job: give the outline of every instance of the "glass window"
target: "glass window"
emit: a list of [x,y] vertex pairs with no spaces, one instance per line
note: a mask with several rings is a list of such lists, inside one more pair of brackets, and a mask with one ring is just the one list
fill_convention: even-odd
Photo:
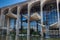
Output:
[[12,28],[13,29],[16,25],[16,19],[12,18],[10,18],[10,28]]

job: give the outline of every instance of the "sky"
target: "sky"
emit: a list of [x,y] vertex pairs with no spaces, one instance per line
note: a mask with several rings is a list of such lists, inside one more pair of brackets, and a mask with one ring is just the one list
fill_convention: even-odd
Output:
[[25,0],[0,0],[0,8],[10,5],[15,4],[20,2],[27,1]]

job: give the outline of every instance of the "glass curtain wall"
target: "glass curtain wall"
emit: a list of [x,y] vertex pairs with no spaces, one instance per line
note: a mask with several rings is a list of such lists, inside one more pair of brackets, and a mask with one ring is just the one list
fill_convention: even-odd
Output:
[[[49,3],[44,5],[43,12],[44,10],[43,14],[44,18],[43,16],[44,23],[42,24],[46,25],[45,29],[46,27],[46,36],[55,37],[59,35],[59,28],[57,26],[58,18],[57,9],[57,5],[56,0],[55,0],[51,2],[49,2]],[[48,30],[48,31],[47,32],[47,30]]]
[[10,34],[11,34],[15,35],[16,33],[15,34],[16,30],[16,19],[12,18],[9,19],[10,23]]

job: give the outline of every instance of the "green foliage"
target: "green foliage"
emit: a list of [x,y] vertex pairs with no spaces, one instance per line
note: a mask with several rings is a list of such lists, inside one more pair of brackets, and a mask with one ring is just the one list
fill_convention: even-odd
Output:
[[[31,28],[30,31],[30,35],[33,35],[31,34],[35,35],[39,35],[40,33]],[[20,28],[19,33],[20,34],[27,34],[27,29],[23,29],[22,27],[22,31]],[[15,35],[16,35],[16,31],[14,30],[13,29],[10,33],[10,34]]]
[[32,32],[33,35],[38,35],[38,32]]
[[30,29],[30,34],[36,35],[40,35],[38,34],[40,33],[32,29]]
[[13,29],[10,33],[12,35],[16,35],[16,33]]
[[22,31],[21,29],[19,33],[22,34],[27,34],[27,30],[26,29],[22,29]]

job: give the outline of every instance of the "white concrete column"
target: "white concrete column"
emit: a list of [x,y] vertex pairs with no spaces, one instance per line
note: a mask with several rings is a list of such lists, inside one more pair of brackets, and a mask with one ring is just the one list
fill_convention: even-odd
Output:
[[9,18],[7,16],[7,33],[6,40],[9,40],[9,35],[10,33],[9,28],[10,30],[9,25]]
[[20,20],[20,10],[21,10],[20,6],[17,6],[17,15],[16,26],[16,36],[15,40],[19,40],[18,37],[19,33],[19,29],[20,23],[19,24]]
[[0,28],[1,26],[1,9],[0,11]]
[[30,6],[28,2],[28,21],[27,32],[27,40],[30,40]]
[[[9,17],[7,17],[7,37],[10,33],[10,26]],[[8,13],[11,13],[11,9],[10,7]]]
[[9,6],[9,11],[7,12],[11,13],[11,8]]
[[[6,40],[9,40],[10,32],[10,22],[8,21],[10,21],[8,16],[7,18],[7,33]],[[11,9],[10,7],[8,13],[11,13]]]
[[59,0],[55,0],[57,1],[57,8],[58,20],[58,25],[57,25],[59,28],[59,36],[60,34],[60,23],[59,19],[60,21],[59,15],[60,17],[59,12]]
[[3,14],[3,10],[1,10],[1,15],[0,24],[1,28],[3,24],[2,20],[3,22],[2,18],[3,16],[2,12]]
[[58,25],[59,23],[59,0],[57,0],[57,8],[58,20]]
[[[7,33],[6,40],[9,40],[10,30],[10,22],[8,21],[10,21],[8,16],[7,18]],[[11,9],[10,7],[8,13],[12,13],[10,11]]]
[[[41,23],[43,26],[43,9],[42,0],[40,2],[40,9],[41,19]],[[41,37],[43,37],[43,33],[42,28],[41,26]]]
[[3,10],[1,10],[1,26],[4,27],[4,17]]
[[10,28],[9,27],[9,22],[10,24],[9,19],[7,16],[7,37],[10,33],[9,30]]

